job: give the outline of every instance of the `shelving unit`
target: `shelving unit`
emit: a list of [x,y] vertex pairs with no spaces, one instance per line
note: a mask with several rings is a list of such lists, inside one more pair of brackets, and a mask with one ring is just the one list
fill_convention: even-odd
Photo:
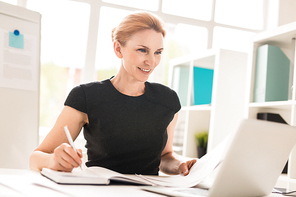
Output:
[[[296,37],[296,22],[281,26],[273,30],[261,33],[256,35],[252,41],[251,52],[249,55],[248,66],[247,89],[247,101],[245,113],[246,118],[252,118],[256,119],[257,113],[261,112],[276,113],[280,114],[285,121],[290,125],[295,126],[296,124],[296,120],[295,111],[296,101],[295,97],[296,93],[296,89],[291,87],[289,99],[285,101],[262,102],[256,103],[253,102],[254,94],[255,83],[256,57],[258,47],[267,44],[273,45],[281,48],[281,49],[289,59],[292,63],[292,67],[290,69],[290,79],[292,76],[292,84],[294,88],[296,84],[295,80],[296,76],[295,69],[292,68],[295,67],[295,63],[293,63],[295,58],[295,45],[292,39]],[[290,156],[288,169],[288,173],[290,178],[296,178],[296,149],[294,148]]]
[[[176,128],[179,130],[174,133],[183,132],[183,135],[176,135],[179,136],[183,136],[183,143],[176,148],[181,152],[183,156],[192,157],[197,157],[197,147],[194,134],[203,131],[209,131],[208,150],[210,150],[220,143],[230,133],[235,130],[243,117],[244,113],[246,77],[247,57],[246,53],[239,52],[222,49],[211,49],[197,55],[190,55],[174,59],[170,61],[169,80],[169,86],[177,91],[174,86],[174,80],[179,80],[174,77],[174,69],[179,66],[184,67],[189,67],[189,71],[187,95],[187,100],[185,106],[182,106]],[[212,101],[210,105],[192,105],[193,101],[193,67],[195,66],[212,69],[214,69],[213,85],[212,92]],[[177,126],[181,123],[185,127],[181,129]]]

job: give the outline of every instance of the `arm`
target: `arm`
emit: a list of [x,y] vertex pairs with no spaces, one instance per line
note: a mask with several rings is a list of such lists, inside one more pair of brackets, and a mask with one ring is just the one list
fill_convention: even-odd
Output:
[[84,124],[88,123],[88,118],[86,114],[75,109],[67,106],[65,106],[62,111],[52,129],[43,141],[32,153],[30,157],[30,169],[34,170],[41,171],[44,167],[62,171],[72,171],[73,167],[78,167],[81,163],[82,152],[79,148],[78,155],[69,144],[68,140],[64,131],[64,126],[67,124],[71,135],[74,141],[79,134]]
[[160,166],[160,170],[165,173],[168,174],[174,175],[179,174],[188,175],[190,169],[197,160],[198,159],[192,159],[185,161],[187,160],[180,158],[182,157],[173,152],[173,143],[174,129],[177,122],[178,116],[178,114],[176,113],[173,120],[171,122],[168,126],[167,128],[168,138],[167,143],[162,153]]

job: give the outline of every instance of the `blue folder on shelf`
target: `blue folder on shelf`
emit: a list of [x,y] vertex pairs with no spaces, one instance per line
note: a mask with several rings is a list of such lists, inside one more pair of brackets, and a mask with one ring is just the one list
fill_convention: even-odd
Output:
[[212,69],[210,69],[199,67],[194,66],[193,71],[193,79],[194,103],[192,104],[197,105],[211,104],[212,92],[213,80],[214,70]]

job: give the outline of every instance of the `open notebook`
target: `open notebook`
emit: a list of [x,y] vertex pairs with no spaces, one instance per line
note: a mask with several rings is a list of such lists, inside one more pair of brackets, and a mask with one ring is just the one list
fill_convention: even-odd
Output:
[[124,182],[137,184],[148,185],[152,185],[151,183],[144,180],[140,178],[135,175],[124,175],[108,169],[100,167],[89,167],[91,168],[87,168],[82,171],[79,169],[75,169],[71,172],[63,172],[52,170],[47,168],[43,168],[41,172],[42,175],[59,184],[78,184],[97,185],[101,185],[101,184],[105,185],[109,184],[111,180],[121,181]]

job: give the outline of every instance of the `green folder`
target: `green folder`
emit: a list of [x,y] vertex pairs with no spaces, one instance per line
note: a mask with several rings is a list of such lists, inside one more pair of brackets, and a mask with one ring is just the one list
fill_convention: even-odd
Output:
[[173,88],[177,93],[178,95],[182,106],[186,106],[187,104],[188,87],[189,81],[189,67],[187,66],[175,66],[173,72]]
[[288,100],[289,90],[289,81],[290,61],[280,48],[275,46],[269,45],[265,45],[258,47],[257,51],[256,70],[255,78],[254,95],[254,102],[282,101]]

